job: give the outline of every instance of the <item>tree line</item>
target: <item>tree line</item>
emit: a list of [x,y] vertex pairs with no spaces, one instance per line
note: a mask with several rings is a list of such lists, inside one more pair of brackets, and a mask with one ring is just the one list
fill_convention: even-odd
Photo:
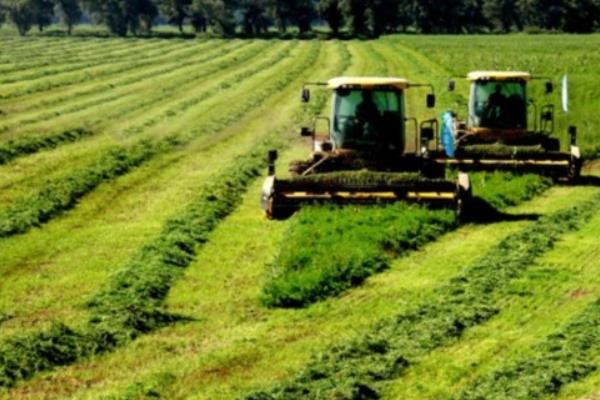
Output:
[[384,33],[401,32],[410,30],[425,33],[468,33],[498,31],[507,32],[532,28],[581,33],[600,31],[600,0],[355,0],[0,0],[0,24],[8,19],[15,25],[21,35],[25,35],[33,26],[41,30],[59,20],[66,26],[69,35],[84,16],[107,26],[111,33],[119,36],[134,35],[150,32],[157,21],[165,21],[178,27],[183,32],[184,24],[190,24],[196,32],[204,32],[209,28],[224,35],[242,34],[251,36],[264,34],[274,27],[283,34],[294,26],[300,34],[308,33],[316,23],[325,22],[334,37],[341,34],[365,37],[376,37]]

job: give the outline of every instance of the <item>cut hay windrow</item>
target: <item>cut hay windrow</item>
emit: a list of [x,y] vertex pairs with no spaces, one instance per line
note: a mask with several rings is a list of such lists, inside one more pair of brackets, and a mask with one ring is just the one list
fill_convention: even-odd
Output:
[[[68,96],[51,97],[51,100],[45,99],[36,103],[35,107],[28,106],[27,111],[38,109],[42,106],[47,109],[66,100],[70,100],[106,90],[110,92],[107,96],[103,96],[99,99],[93,99],[89,101],[80,101],[60,111],[53,110],[41,112],[32,117],[6,123],[0,127],[0,133],[6,132],[17,127],[21,127],[38,122],[47,121],[58,116],[63,116],[102,104],[104,107],[113,101],[122,100],[126,95],[136,94],[135,90],[128,94],[118,93],[112,93],[114,88],[122,89],[150,78],[154,79],[165,74],[172,75],[192,67],[196,70],[181,77],[174,82],[170,81],[164,88],[166,93],[162,91],[156,96],[144,97],[143,101],[130,102],[109,115],[96,116],[96,120],[87,122],[88,125],[99,124],[155,103],[168,97],[169,93],[175,93],[176,88],[193,83],[194,79],[199,79],[234,65],[239,65],[235,59],[222,62],[211,68],[197,68],[206,64],[211,64],[237,51],[240,46],[232,46],[230,47],[218,48],[214,51],[209,51],[198,58],[194,57],[174,67],[162,68],[140,75],[132,74],[126,79],[115,83],[103,84],[95,86],[91,89],[74,93]],[[256,55],[255,52],[246,51],[244,60]]]
[[94,132],[84,128],[75,128],[77,129],[67,130],[54,135],[45,135],[41,136],[35,135],[22,136],[4,143],[0,144],[0,165],[5,164],[19,157],[35,153],[42,150],[55,148],[62,144],[74,142],[86,137],[92,136]]
[[592,199],[551,214],[531,223],[519,232],[506,238],[445,285],[435,290],[420,303],[411,306],[405,311],[391,318],[382,320],[372,329],[347,343],[336,345],[316,357],[293,380],[279,384],[268,390],[257,392],[246,397],[247,400],[287,399],[377,399],[381,397],[380,386],[386,381],[398,378],[406,369],[418,361],[420,357],[462,336],[465,330],[488,321],[501,311],[500,292],[529,268],[537,258],[549,250],[566,233],[576,231],[593,216],[600,205],[600,196],[596,195]]
[[524,353],[521,357],[495,370],[470,384],[457,398],[463,400],[491,399],[506,400],[530,400],[544,398],[558,394],[562,387],[568,384],[582,379],[599,368],[597,361],[600,354],[600,299],[597,299],[563,327]]
[[118,45],[113,44],[109,46],[100,42],[93,46],[87,46],[80,48],[72,43],[66,43],[63,49],[58,46],[53,46],[54,49],[62,50],[61,54],[53,54],[42,57],[37,57],[30,61],[25,57],[20,56],[31,55],[32,50],[26,48],[23,54],[12,49],[3,49],[6,53],[10,55],[9,61],[6,66],[0,66],[0,73],[9,75],[15,73],[26,71],[36,71],[47,67],[54,68],[58,65],[62,66],[107,60],[113,60],[128,54],[131,52],[140,53],[144,52],[156,46],[161,46],[161,42],[155,42],[146,44],[147,47],[137,47],[132,50],[131,45],[126,42],[121,43]]
[[[140,335],[176,321],[177,317],[166,313],[163,307],[164,300],[172,284],[192,261],[199,246],[208,241],[208,235],[222,219],[231,213],[242,199],[248,185],[258,177],[266,165],[266,152],[273,147],[284,147],[290,143],[286,138],[287,129],[267,137],[245,154],[232,161],[231,166],[213,179],[183,211],[166,222],[160,235],[154,240],[141,248],[88,303],[91,315],[88,324],[78,331],[58,323],[48,330],[11,338],[0,344],[0,387],[10,387],[20,380],[26,379],[37,373],[57,366],[70,364],[84,357],[106,352],[127,343]],[[305,71],[306,65],[300,63],[284,77],[274,82],[276,87],[283,87],[293,75],[296,79]],[[315,62],[320,52],[320,46],[314,43],[304,62],[309,65]],[[326,96],[321,96],[321,106],[326,100]],[[294,118],[302,118],[301,113]]]
[[[5,91],[0,95],[0,100],[7,100],[17,98],[21,96],[34,94],[46,91],[89,81],[91,72],[94,72],[94,79],[102,78],[105,79],[108,77],[137,69],[148,65],[148,60],[142,59],[140,60],[127,60],[116,64],[105,66],[100,66],[101,70],[95,71],[91,70],[75,72],[67,76],[50,78],[39,82],[32,83],[24,87],[16,84],[12,91],[7,87]],[[154,65],[162,59],[164,64],[170,64],[170,68],[173,68],[173,54],[165,54],[163,51],[160,56],[153,59],[152,64]],[[191,61],[182,61],[175,63],[179,66],[191,65]],[[190,56],[194,53],[193,48],[186,51]]]
[[414,205],[399,203],[391,206],[358,207],[354,206],[321,206],[305,208],[295,216],[283,239],[282,246],[269,271],[269,275],[261,293],[261,303],[271,307],[302,307],[338,294],[361,283],[368,277],[389,267],[392,259],[435,239],[457,224],[453,211],[435,211]]
[[[432,210],[416,205],[397,204],[392,206],[360,207],[316,206],[302,209],[293,217],[276,258],[268,267],[267,277],[260,296],[262,303],[270,307],[303,307],[335,295],[360,284],[368,277],[389,267],[392,260],[424,245],[458,226],[454,212],[446,210]],[[514,176],[508,173],[472,173],[475,189],[475,193],[496,208],[504,208],[532,198],[549,187],[550,181],[535,175]],[[330,185],[342,183],[351,186],[363,187],[372,183],[380,184],[387,183],[412,185],[422,183],[422,178],[413,174],[391,174],[360,171],[358,172],[330,173],[304,177],[294,178],[294,187],[299,188],[304,181],[311,184],[324,183]]]
[[[122,50],[117,54],[112,55],[113,49],[96,49],[93,56],[72,61],[65,64],[49,63],[46,60],[46,68],[40,68],[40,66],[31,65],[15,67],[11,70],[0,71],[1,76],[0,80],[0,84],[8,84],[43,78],[65,73],[73,72],[92,67],[122,62],[123,56],[133,57],[139,60],[144,59],[149,60],[164,53],[164,49],[158,42],[140,49],[130,49]],[[159,48],[158,52],[155,48]]]
[[[19,157],[31,154],[43,150],[54,148],[62,144],[73,142],[92,135],[92,131],[101,130],[103,124],[117,119],[139,110],[150,106],[185,90],[186,86],[197,85],[197,80],[207,77],[215,73],[225,71],[246,62],[257,55],[257,51],[265,48],[266,44],[258,49],[254,48],[247,49],[231,59],[220,62],[209,68],[202,69],[183,76],[162,87],[157,96],[146,96],[142,101],[132,102],[125,106],[118,108],[115,112],[103,114],[92,121],[87,121],[87,125],[94,128],[90,130],[77,129],[56,134],[32,135],[22,135],[4,145],[0,145],[0,165]],[[185,104],[178,102],[161,113],[149,119],[144,123],[126,129],[128,134],[141,131],[155,124],[163,118],[172,117],[178,113],[183,112],[189,108],[209,99],[220,92],[223,88],[219,87],[211,89],[200,91],[191,99],[186,100]],[[285,48],[259,65],[240,72],[234,76],[233,81],[240,82],[288,57],[294,45]],[[74,107],[76,110],[85,109],[99,102],[94,99],[91,104],[83,103]],[[113,95],[115,100],[122,99],[123,95]],[[73,135],[73,133],[85,132],[86,134]],[[39,116],[34,119],[43,118],[43,116]],[[108,99],[99,99],[103,101]]]
[[319,190],[329,188],[332,190],[346,188],[350,190],[370,189],[382,187],[393,187],[399,191],[405,190],[409,191],[417,186],[421,191],[433,190],[431,191],[444,190],[452,191],[456,190],[456,184],[443,179],[435,179],[427,178],[417,173],[394,173],[363,170],[355,171],[332,172],[293,177],[288,180],[278,182],[278,187],[282,189],[286,189],[288,184],[296,190],[301,191]]
[[273,139],[263,141],[250,152],[234,160],[231,167],[218,176],[180,213],[166,222],[162,231],[156,239],[141,248],[132,258],[88,304],[91,314],[88,324],[78,331],[59,323],[44,331],[12,337],[0,344],[0,387],[7,387],[38,372],[57,366],[70,364],[83,357],[102,353],[124,344],[143,334],[176,321],[177,317],[167,314],[162,307],[164,299],[174,280],[181,276],[184,270],[194,258],[198,246],[208,240],[208,235],[222,219],[232,212],[241,199],[248,184],[260,175],[262,168],[266,165],[265,152],[274,145]]
[[274,93],[282,89],[303,73],[305,67],[316,60],[321,46],[315,42],[302,62],[295,65],[293,69],[279,78],[271,81],[251,96],[229,108],[226,115],[220,115],[212,119],[188,132],[173,134],[157,142],[144,140],[127,147],[113,147],[100,156],[97,160],[70,174],[49,182],[43,189],[32,195],[19,199],[11,206],[0,212],[0,238],[27,232],[32,228],[48,221],[60,213],[73,207],[81,197],[90,192],[102,182],[122,175],[158,154],[162,154],[187,144],[201,136],[221,131],[241,118],[249,111],[257,107]]
[[[121,74],[117,74],[115,78],[111,79],[105,78],[96,84],[85,89],[77,90],[67,94],[57,95],[50,91],[51,95],[38,99],[34,102],[28,102],[26,106],[27,111],[37,110],[42,108],[46,108],[81,97],[95,94],[99,92],[112,90],[116,87],[121,88],[141,82],[148,79],[160,77],[162,75],[170,73],[179,68],[173,67],[170,61],[175,56],[187,57],[195,55],[193,52],[187,53],[191,49],[184,49],[179,55],[179,51],[166,53],[168,56],[164,62],[158,62],[158,68],[154,68],[156,63],[152,63],[151,68],[145,68],[140,72],[134,72]],[[243,45],[239,43],[232,47],[224,46],[214,46],[209,50],[204,51],[204,44],[195,48],[196,53],[201,52],[203,57],[197,60],[200,65],[213,59],[221,57],[223,52],[228,53]]]

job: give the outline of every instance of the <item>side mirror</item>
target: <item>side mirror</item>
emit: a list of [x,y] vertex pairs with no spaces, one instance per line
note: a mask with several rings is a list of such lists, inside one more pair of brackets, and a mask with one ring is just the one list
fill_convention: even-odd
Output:
[[308,103],[310,100],[310,90],[306,88],[303,88],[302,90],[301,99],[303,103]]
[[270,150],[269,149],[267,158],[268,160],[268,175],[271,176],[275,176],[275,163],[278,157],[278,153],[277,150]]
[[576,126],[569,126],[568,131],[569,136],[571,145],[576,145],[577,130]]
[[435,134],[434,131],[433,127],[429,126],[425,126],[427,127],[422,127],[420,133],[421,138],[421,142],[428,142],[434,139]]
[[453,91],[455,90],[455,81],[453,80],[449,80],[448,83],[448,91],[452,92]]
[[306,127],[302,127],[301,129],[300,136],[303,137],[311,137],[313,136],[313,132],[310,128]]
[[278,151],[276,150],[269,150],[268,153],[268,162],[270,163],[274,163],[278,158]]
[[548,94],[552,93],[554,89],[553,83],[549,81],[547,81],[545,87],[545,93]]
[[428,94],[427,97],[426,101],[428,109],[429,108],[434,108],[436,103],[436,99],[434,94]]

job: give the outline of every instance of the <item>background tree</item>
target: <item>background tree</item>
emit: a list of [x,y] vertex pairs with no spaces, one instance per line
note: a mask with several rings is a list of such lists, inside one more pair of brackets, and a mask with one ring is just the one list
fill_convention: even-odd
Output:
[[[140,28],[142,32],[147,34],[151,32],[154,24],[154,20],[158,17],[159,13],[157,5],[153,0],[137,0],[132,8],[129,18],[130,24],[133,24],[131,28],[132,33],[136,34]],[[137,29],[133,29],[134,25]]]
[[383,33],[388,32],[396,31],[399,24],[399,0],[371,0],[367,2],[367,12],[366,10],[367,24],[368,28],[373,37],[377,37]]
[[286,0],[270,0],[269,13],[276,23],[278,30],[282,33],[286,33],[291,13],[290,2]]
[[240,3],[240,7],[242,14],[242,29],[245,34],[250,35],[259,34],[267,31],[269,24],[269,19],[267,15],[268,5],[266,0],[242,0]]
[[297,27],[300,33],[305,33],[311,30],[311,23],[318,16],[313,0],[293,0],[288,2],[289,6],[290,19]]
[[161,13],[167,20],[171,24],[177,26],[180,32],[183,33],[183,26],[186,18],[190,14],[191,0],[159,0],[159,9]]
[[408,27],[413,26],[415,19],[415,4],[414,0],[397,0],[395,6],[396,4],[397,9],[395,13],[397,19],[396,22],[396,28],[402,31],[406,31]]
[[347,21],[351,34],[356,35],[363,35],[367,34],[367,14],[366,16],[367,9],[366,2],[362,0],[342,0],[341,4],[343,13],[346,21]]
[[81,20],[83,14],[78,0],[57,0],[56,9],[57,9],[57,13],[62,23],[66,25],[68,34],[71,35],[73,26],[78,24]]
[[334,36],[337,36],[344,22],[342,11],[340,7],[340,0],[320,0],[318,4],[318,11],[320,16],[326,21],[330,28]]
[[32,11],[32,7],[29,0],[8,0],[3,3],[5,12],[11,21],[16,26],[18,31],[21,36],[25,36],[32,26],[34,22],[34,17]]
[[34,24],[38,27],[39,31],[42,32],[44,28],[51,24],[54,16],[54,0],[28,0],[28,6],[30,7]]
[[141,31],[150,32],[154,19],[158,16],[158,10],[156,4],[151,0],[87,0],[86,4],[90,12],[95,16],[97,21],[105,24],[113,34],[120,36],[126,36],[129,31],[135,36]]
[[237,0],[194,0],[192,4],[192,12],[197,16],[205,16],[206,23],[210,23],[214,28],[218,32],[226,35],[230,35],[234,33],[236,28],[235,12],[237,4]]
[[523,8],[519,1],[520,0],[486,0],[483,6],[483,11],[486,18],[495,26],[501,29],[505,32],[509,32],[513,26],[516,26],[518,30],[523,30],[523,20],[520,12]]

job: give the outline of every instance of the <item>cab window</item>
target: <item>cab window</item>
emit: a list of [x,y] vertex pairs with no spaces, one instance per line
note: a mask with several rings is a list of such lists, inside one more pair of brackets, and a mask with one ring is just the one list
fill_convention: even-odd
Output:
[[403,139],[403,115],[402,92],[396,89],[374,90],[352,89],[338,89],[335,94],[333,128],[335,145],[339,148],[356,148],[385,146],[389,148],[401,147]]
[[473,95],[472,114],[471,116],[477,126],[493,128],[526,128],[527,116],[525,82],[521,81],[477,81],[474,85]]

